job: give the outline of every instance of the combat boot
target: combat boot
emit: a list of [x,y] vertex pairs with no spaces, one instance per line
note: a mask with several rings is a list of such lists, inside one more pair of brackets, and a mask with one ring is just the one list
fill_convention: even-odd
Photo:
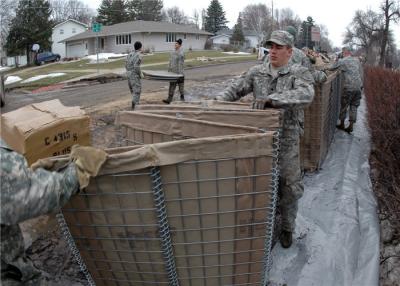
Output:
[[340,121],[342,122],[338,125],[336,127],[341,130],[345,130],[345,128],[344,121]]
[[349,133],[352,133],[353,131],[353,122],[350,122],[349,126],[345,129],[344,130]]
[[184,95],[181,95],[180,97],[180,101],[185,101]]
[[162,101],[167,104],[170,104],[171,103],[173,99],[173,95],[169,95],[167,99],[163,100]]
[[292,244],[292,232],[284,230],[282,230],[280,236],[280,243],[283,248],[289,248]]
[[135,108],[135,102],[132,102],[131,105],[131,109],[134,110]]

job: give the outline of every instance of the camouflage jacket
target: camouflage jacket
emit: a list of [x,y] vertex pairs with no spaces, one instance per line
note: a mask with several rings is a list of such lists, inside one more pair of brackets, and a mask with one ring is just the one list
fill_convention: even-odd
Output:
[[22,275],[22,281],[25,281],[37,274],[31,262],[25,258],[23,237],[20,229],[18,223],[28,219],[32,218],[60,209],[78,189],[79,186],[74,163],[69,164],[62,172],[51,172],[40,168],[33,172],[29,167],[24,157],[8,148],[2,139],[0,139],[1,189],[1,217],[1,272],[2,278],[7,276],[6,272],[10,269],[9,264],[17,268]]
[[357,57],[348,56],[340,59],[330,67],[327,69],[332,70],[340,69],[344,75],[344,88],[350,90],[356,91],[361,89],[363,85],[363,74],[362,67],[360,62]]
[[295,64],[299,64],[310,69],[312,66],[310,59],[305,55],[303,51],[295,47],[292,48],[293,52],[288,64],[290,65]]
[[169,64],[168,71],[171,72],[177,73],[180,74],[184,74],[184,64],[185,56],[183,51],[181,48],[172,52],[171,51]]
[[140,52],[138,51],[132,51],[127,57],[126,64],[127,76],[130,77],[132,76],[141,78],[140,77],[141,73],[141,68],[142,56]]
[[221,99],[228,101],[235,101],[244,96],[252,92],[255,99],[263,99],[270,98],[274,107],[280,108],[284,109],[283,130],[295,130],[301,133],[303,128],[302,123],[302,110],[312,102],[314,95],[313,77],[308,69],[299,65],[288,65],[278,72],[278,76],[274,78],[269,63],[255,66],[251,68],[225,90]]

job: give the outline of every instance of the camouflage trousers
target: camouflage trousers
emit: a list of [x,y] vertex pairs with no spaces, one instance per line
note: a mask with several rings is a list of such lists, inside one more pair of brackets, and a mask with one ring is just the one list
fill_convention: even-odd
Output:
[[128,77],[128,84],[130,91],[132,95],[132,102],[136,104],[136,105],[138,104],[140,100],[141,90],[141,82],[140,77],[135,76],[132,76]]
[[279,193],[280,200],[279,205],[282,223],[280,227],[284,230],[293,232],[295,228],[295,220],[297,215],[298,205],[298,200],[303,196],[304,188],[301,177],[301,172],[299,150],[299,136],[298,132],[294,130],[284,132],[281,141],[279,162],[280,170]]
[[341,106],[339,118],[343,122],[346,118],[347,112],[349,109],[349,121],[352,122],[356,122],[357,116],[357,109],[360,104],[361,96],[361,91],[359,90],[350,90],[344,89],[341,99]]
[[170,82],[169,87],[168,99],[169,97],[170,101],[172,101],[175,91],[177,84],[179,88],[180,96],[183,97],[184,95],[184,78],[181,78],[177,80],[179,81]]

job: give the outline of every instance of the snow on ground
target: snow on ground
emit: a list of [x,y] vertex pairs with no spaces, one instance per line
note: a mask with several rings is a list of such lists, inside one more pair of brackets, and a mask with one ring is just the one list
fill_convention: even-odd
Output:
[[57,77],[65,75],[65,73],[50,73],[52,74],[41,75],[35,76],[24,80],[20,83],[27,83],[35,81],[48,77]]
[[[110,58],[124,57],[128,55],[127,54],[123,54],[109,53],[99,53],[98,56],[99,62],[107,62],[109,59]],[[97,55],[90,55],[83,58],[84,59],[89,59],[90,61],[90,63],[96,63],[97,61]]]
[[17,82],[23,80],[20,77],[16,76],[7,76],[7,77],[5,81],[5,85],[6,85]]
[[337,131],[327,157],[320,171],[306,176],[304,180],[305,189],[303,197],[299,200],[299,209],[296,222],[295,239],[290,249],[283,249],[278,242],[272,252],[272,266],[269,277],[271,286],[283,285],[298,286],[316,286],[359,285],[374,286],[378,285],[379,275],[379,224],[376,212],[377,205],[372,190],[369,174],[369,164],[370,142],[369,133],[366,122],[366,108],[364,99],[358,110],[358,120],[355,126],[354,134],[350,135],[342,131]]
[[224,54],[235,55],[251,55],[251,53],[243,52],[223,52]]

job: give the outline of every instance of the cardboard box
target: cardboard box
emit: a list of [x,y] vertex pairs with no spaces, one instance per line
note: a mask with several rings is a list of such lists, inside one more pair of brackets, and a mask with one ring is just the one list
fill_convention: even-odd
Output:
[[1,115],[1,137],[12,149],[24,155],[30,165],[40,158],[66,154],[70,153],[71,147],[75,144],[86,145],[91,145],[89,126],[90,119],[80,107],[65,107],[58,99],[44,102],[32,104],[10,112]]

